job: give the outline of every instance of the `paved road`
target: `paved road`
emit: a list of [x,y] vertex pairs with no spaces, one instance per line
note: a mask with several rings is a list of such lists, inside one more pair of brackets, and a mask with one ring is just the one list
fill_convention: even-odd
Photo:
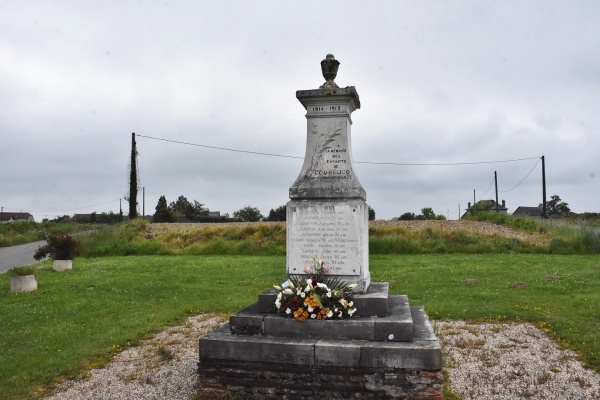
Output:
[[38,247],[39,247],[45,243],[45,241],[39,241],[21,245],[6,247],[0,247],[0,273],[3,273],[15,266],[23,266],[37,263],[38,261],[34,260],[33,256]]

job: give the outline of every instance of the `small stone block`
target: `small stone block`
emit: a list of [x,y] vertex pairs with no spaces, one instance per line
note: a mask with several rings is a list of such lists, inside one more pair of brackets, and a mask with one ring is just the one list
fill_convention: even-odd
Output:
[[261,313],[258,311],[259,307],[258,303],[255,303],[231,315],[229,319],[232,333],[241,334],[261,334],[263,331],[263,319],[269,313]]
[[375,318],[353,318],[322,320],[314,320],[308,319],[304,322],[300,322],[283,314],[265,316],[264,322],[264,334],[270,336],[313,339],[358,340],[374,340]]
[[275,313],[278,311],[276,305],[275,307],[275,303],[277,296],[277,291],[273,288],[259,294],[258,299],[258,307],[257,311],[260,312],[271,313]]
[[418,370],[441,370],[441,348],[439,342],[435,341],[420,341],[418,342],[371,342],[367,343],[362,347],[360,365],[361,367],[374,368],[398,368]]
[[389,306],[388,302],[389,294],[389,282],[371,282],[366,294],[354,294],[354,306],[357,310],[355,315],[364,317],[373,316],[377,316],[384,317],[388,315],[388,310]]
[[424,307],[420,306],[416,306],[414,307],[410,307],[411,313],[414,323],[414,327],[413,334],[414,340],[423,341],[438,341],[432,326],[425,312]]
[[413,320],[410,308],[408,302],[408,297],[405,295],[391,295],[389,299],[389,313],[388,317],[375,319],[375,340],[380,341],[393,341],[408,342],[413,341]]
[[229,332],[229,325],[225,331],[219,329],[206,335],[199,340],[200,356],[200,361],[207,360],[229,360],[272,363],[294,364],[310,366],[314,365],[314,347],[317,340],[295,339],[261,336],[234,335]]
[[347,341],[343,342],[336,341],[320,340],[315,344],[315,365],[320,366],[351,367],[355,367],[359,365],[361,352],[361,342],[351,342]]

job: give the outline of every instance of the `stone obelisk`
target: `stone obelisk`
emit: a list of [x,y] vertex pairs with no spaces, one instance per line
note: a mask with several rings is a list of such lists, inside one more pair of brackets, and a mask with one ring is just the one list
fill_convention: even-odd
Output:
[[329,275],[350,283],[357,283],[357,293],[366,293],[370,283],[368,256],[368,207],[366,203],[366,193],[361,185],[354,169],[351,147],[351,113],[360,108],[359,95],[354,87],[341,88],[334,82],[340,62],[330,53],[321,63],[322,72],[326,82],[318,89],[297,91],[296,96],[306,110],[307,128],[307,142],[304,163],[299,176],[289,190],[290,200],[287,205],[287,275],[302,274],[305,266],[312,264],[311,256],[320,259],[329,267]]

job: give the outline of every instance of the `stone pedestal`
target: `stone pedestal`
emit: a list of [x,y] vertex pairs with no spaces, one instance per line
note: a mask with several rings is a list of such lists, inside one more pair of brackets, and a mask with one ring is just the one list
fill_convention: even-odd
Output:
[[367,293],[356,295],[354,301],[362,316],[339,320],[307,320],[301,323],[283,314],[273,314],[276,292],[270,291],[260,294],[258,302],[232,315],[224,326],[200,339],[199,348],[200,353],[198,395],[202,398],[218,398],[229,393],[238,395],[243,399],[350,399],[356,398],[442,400],[441,347],[422,307],[410,307],[406,295],[388,295],[388,283],[373,283]]

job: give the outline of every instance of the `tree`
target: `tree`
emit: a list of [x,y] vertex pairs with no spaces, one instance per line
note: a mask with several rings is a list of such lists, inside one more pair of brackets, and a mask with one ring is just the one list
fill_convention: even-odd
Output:
[[[569,207],[568,203],[564,202],[558,195],[553,195],[549,201],[546,201],[546,212],[547,216],[556,215],[561,215],[570,211],[571,211]],[[539,203],[539,207],[543,207],[543,203]]]
[[286,221],[286,205],[281,205],[283,206],[280,206],[275,209],[271,209],[269,213],[269,216],[265,219],[268,221]]
[[156,211],[153,217],[153,222],[177,222],[177,217],[174,211],[167,205],[167,201],[164,195],[159,198],[155,211]]
[[368,212],[369,214],[369,218],[368,216],[369,221],[371,221],[375,220],[375,210],[369,206]]
[[430,207],[426,207],[421,209],[421,214],[422,212],[423,219],[428,220],[432,220],[436,219],[436,216],[432,208]]
[[399,220],[411,221],[416,219],[416,217],[414,213],[410,212],[407,212],[403,214],[399,217]]
[[260,221],[263,217],[258,209],[254,207],[249,206],[245,206],[245,207],[233,213],[233,216],[240,219],[245,222],[255,222]]
[[131,220],[137,218],[137,197],[138,187],[137,164],[137,153],[135,137],[135,133],[132,133],[132,146],[131,150],[130,171],[130,191],[129,196],[125,198],[129,203],[129,216]]
[[182,213],[190,220],[195,220],[200,217],[207,216],[209,212],[209,210],[203,206],[205,205],[195,200],[192,204],[184,195],[180,195],[176,202],[171,202],[169,206],[173,211]]

